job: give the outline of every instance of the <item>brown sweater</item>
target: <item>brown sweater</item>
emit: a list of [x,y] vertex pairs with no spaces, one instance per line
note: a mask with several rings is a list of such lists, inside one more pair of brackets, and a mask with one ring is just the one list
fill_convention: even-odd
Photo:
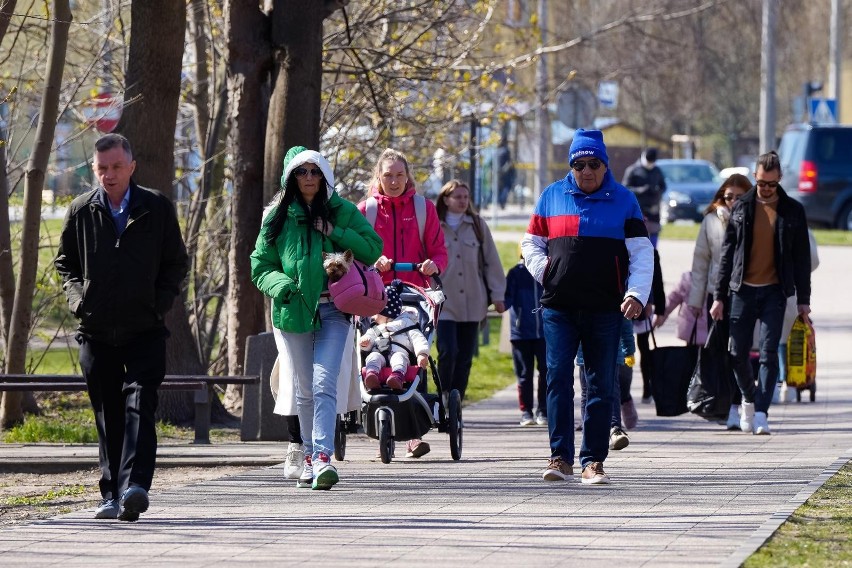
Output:
[[780,283],[775,265],[775,244],[774,240],[778,201],[777,197],[767,203],[759,199],[755,200],[755,210],[753,236],[749,260],[743,279],[744,284],[755,286],[761,286]]

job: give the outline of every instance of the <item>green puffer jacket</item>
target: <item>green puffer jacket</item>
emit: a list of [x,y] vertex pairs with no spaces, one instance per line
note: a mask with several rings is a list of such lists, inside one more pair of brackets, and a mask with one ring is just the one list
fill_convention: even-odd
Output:
[[304,333],[318,329],[321,325],[317,313],[320,294],[327,289],[327,276],[322,265],[322,252],[338,252],[351,249],[356,259],[369,265],[373,264],[381,254],[383,244],[381,239],[354,205],[333,193],[328,201],[334,231],[327,237],[307,224],[308,220],[300,205],[294,203],[290,205],[286,222],[274,245],[269,245],[266,241],[268,222],[272,215],[268,215],[256,242],[255,249],[251,256],[251,278],[259,290],[273,300],[272,321],[275,327],[285,332]]

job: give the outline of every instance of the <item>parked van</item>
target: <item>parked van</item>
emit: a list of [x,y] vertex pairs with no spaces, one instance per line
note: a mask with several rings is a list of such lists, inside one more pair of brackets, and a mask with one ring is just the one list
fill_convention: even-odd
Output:
[[791,197],[803,204],[809,223],[848,230],[852,230],[852,126],[796,124],[788,127],[782,137],[778,152],[782,167],[782,185]]

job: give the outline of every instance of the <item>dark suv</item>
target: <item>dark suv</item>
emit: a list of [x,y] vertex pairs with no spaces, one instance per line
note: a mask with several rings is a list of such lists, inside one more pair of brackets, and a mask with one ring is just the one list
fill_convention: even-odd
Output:
[[809,223],[816,224],[848,230],[852,230],[852,126],[822,125],[790,125],[782,137],[778,152],[781,161],[783,177],[782,184],[790,195],[804,206]]

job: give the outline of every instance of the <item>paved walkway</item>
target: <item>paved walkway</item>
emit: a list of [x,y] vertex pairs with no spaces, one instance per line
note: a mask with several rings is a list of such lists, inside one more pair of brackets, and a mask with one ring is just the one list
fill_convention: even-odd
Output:
[[[518,412],[512,387],[465,409],[464,451],[461,462],[451,461],[447,436],[436,432],[426,435],[434,450],[420,460],[400,458],[385,466],[375,459],[376,443],[362,436],[350,436],[345,463],[338,464],[343,481],[330,492],[300,490],[282,478],[281,466],[259,467],[241,475],[172,490],[154,485],[150,510],[136,524],[93,520],[91,509],[0,532],[0,565],[7,567],[30,565],[195,566],[283,565],[317,561],[329,566],[422,565],[554,566],[584,560],[622,566],[739,565],[841,464],[850,458],[852,422],[852,310],[846,307],[845,271],[852,264],[849,249],[825,249],[814,283],[819,363],[818,401],[775,405],[770,414],[773,436],[760,437],[734,432],[695,417],[657,418],[649,405],[639,405],[640,421],[626,450],[611,453],[605,464],[614,484],[591,488],[574,483],[545,483],[539,478],[548,454],[546,429],[517,426]],[[255,459],[277,461],[284,448],[268,444],[163,447],[162,455],[176,457],[204,454],[212,461],[246,454]],[[16,459],[47,459],[70,451],[95,456],[93,447],[2,447],[0,462],[5,465]],[[660,245],[667,281],[673,281],[687,266],[688,248],[675,243]],[[638,396],[640,381],[637,375],[632,394]]]

